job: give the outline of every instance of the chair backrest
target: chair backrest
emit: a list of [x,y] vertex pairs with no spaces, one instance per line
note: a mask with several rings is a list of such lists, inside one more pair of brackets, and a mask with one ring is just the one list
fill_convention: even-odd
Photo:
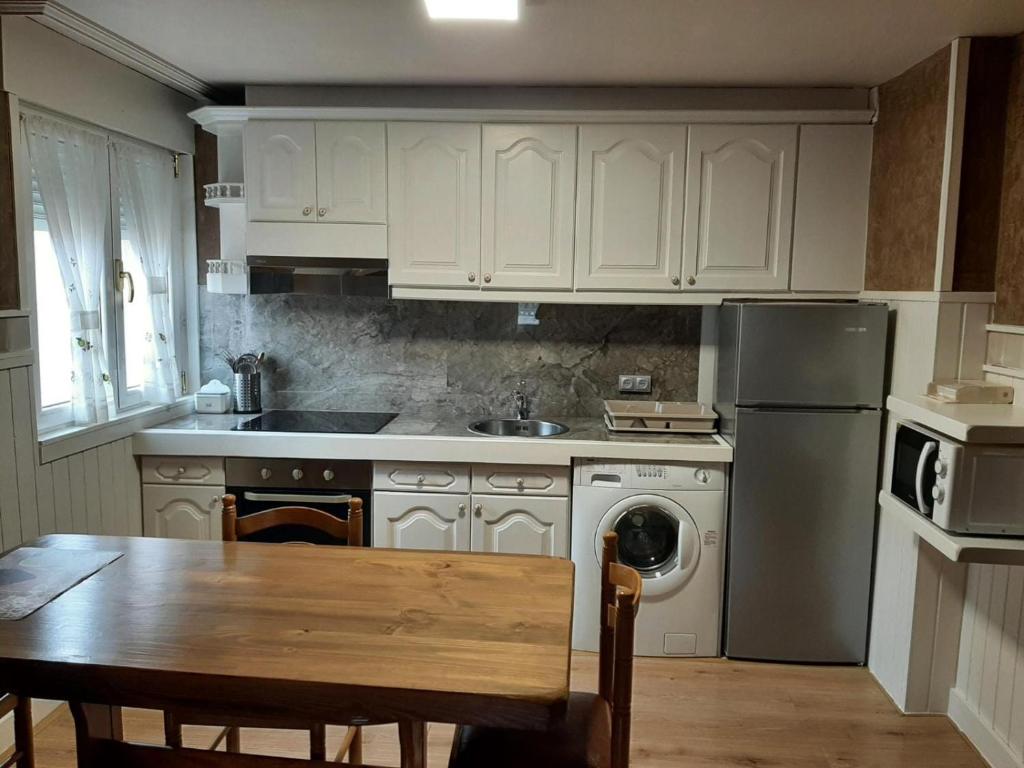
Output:
[[349,502],[349,513],[347,521],[340,519],[320,510],[308,507],[280,507],[240,517],[237,513],[236,495],[224,494],[222,509],[222,538],[226,541],[236,541],[243,537],[281,526],[295,526],[316,530],[336,540],[343,541],[349,546],[363,546],[363,500],[353,496]]
[[618,535],[612,531],[603,536],[600,625],[599,666],[599,693],[610,705],[612,722],[611,743],[611,768],[627,768],[629,759],[635,618],[639,608],[642,591],[642,578],[637,571],[618,562]]

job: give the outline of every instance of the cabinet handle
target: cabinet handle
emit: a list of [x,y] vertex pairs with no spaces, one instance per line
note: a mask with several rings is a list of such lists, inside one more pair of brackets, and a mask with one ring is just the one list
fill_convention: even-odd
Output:
[[464,518],[466,513],[466,504],[460,503],[458,506],[458,515],[460,518]]
[[212,505],[215,506],[221,502],[221,498],[219,495],[215,495],[212,500]]
[[184,475],[186,472],[186,468],[180,465],[177,469],[177,474],[180,475]]
[[517,478],[515,482],[517,486],[521,489],[522,489],[525,483],[524,478]]
[[307,206],[303,208],[302,213],[303,216],[308,216],[312,214],[313,209],[311,206]]
[[482,505],[478,504],[474,506],[474,515],[478,518],[482,516]]
[[327,212],[327,208],[320,208],[318,211],[318,216],[322,217],[326,216]]
[[475,272],[471,272],[469,273],[468,274],[468,281],[472,283],[476,281],[476,276]]
[[492,278],[490,274],[485,273],[483,279],[485,283],[490,283]]
[[686,281],[688,285],[692,286],[696,284],[696,280],[694,276],[688,276]]
[[421,474],[417,476],[417,483],[422,485],[425,481],[425,475]]
[[680,278],[677,276],[673,276],[671,279],[672,284],[675,285],[679,285],[680,283]]

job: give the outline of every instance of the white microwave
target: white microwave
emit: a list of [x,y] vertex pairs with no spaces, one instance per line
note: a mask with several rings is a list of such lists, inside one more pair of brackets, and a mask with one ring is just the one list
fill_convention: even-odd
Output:
[[912,422],[900,421],[897,425],[892,463],[891,493],[940,527],[951,532],[968,534],[1024,536],[1024,446],[966,444],[928,430]]

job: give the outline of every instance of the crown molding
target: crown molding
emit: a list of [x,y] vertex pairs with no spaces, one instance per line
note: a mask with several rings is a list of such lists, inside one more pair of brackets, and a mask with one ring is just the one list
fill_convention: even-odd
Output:
[[203,102],[216,101],[219,94],[215,87],[53,0],[0,0],[0,16],[15,15],[27,17],[44,26],[169,87]]

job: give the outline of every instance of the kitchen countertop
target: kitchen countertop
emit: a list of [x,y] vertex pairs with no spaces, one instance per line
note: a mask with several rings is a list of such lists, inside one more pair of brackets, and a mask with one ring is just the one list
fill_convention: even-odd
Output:
[[600,418],[552,418],[570,427],[566,434],[548,438],[497,437],[479,436],[468,431],[467,425],[480,416],[454,416],[440,420],[411,414],[401,414],[376,434],[287,433],[230,431],[233,426],[255,415],[194,413],[135,433],[132,446],[136,455],[229,456],[278,458],[311,458],[570,465],[574,458],[600,458],[614,460],[732,462],[732,448],[718,435],[675,435],[658,436],[610,434]]
[[888,397],[886,403],[888,410],[899,416],[916,422],[926,427],[960,441],[970,443],[1009,444],[1024,444],[1024,407],[1018,405],[996,404],[956,404],[942,403],[922,395],[915,398]]

